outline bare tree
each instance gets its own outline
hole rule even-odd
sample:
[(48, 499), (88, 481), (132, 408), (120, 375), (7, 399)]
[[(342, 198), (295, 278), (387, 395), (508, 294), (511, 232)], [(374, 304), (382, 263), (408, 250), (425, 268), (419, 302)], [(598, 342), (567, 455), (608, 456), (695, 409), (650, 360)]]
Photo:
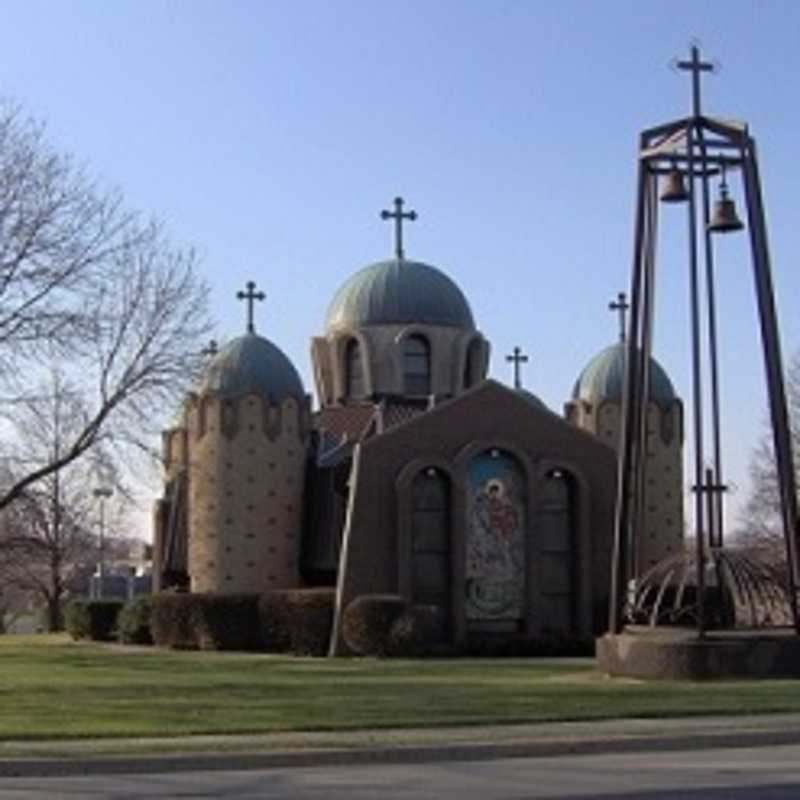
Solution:
[(4, 586), (26, 594), (36, 607), (45, 607), (48, 630), (59, 631), (63, 626), (63, 603), (67, 591), (75, 586), (78, 578), (92, 572), (95, 543), (88, 526), (86, 503), (76, 504), (77, 497), (69, 496), (61, 485), (59, 473), (55, 472), (43, 480), (45, 487), (32, 490), (3, 511), (0, 533), (0, 572)]
[[(98, 543), (93, 531), (93, 502), (92, 485), (100, 475), (104, 484), (111, 481), (119, 489), (114, 463), (101, 443), (97, 443), (81, 458), (50, 472), (25, 488), (15, 501), (0, 511), (0, 580), (4, 587), (25, 595), (34, 605), (45, 609), (49, 630), (61, 630), (63, 623), (63, 602), (67, 593), (86, 581), (93, 570), (97, 557)], [(62, 371), (54, 370), (47, 381), (40, 385), (36, 395), (19, 404), (13, 422), (17, 433), (14, 457), (5, 461), (5, 483), (15, 483), (14, 469), (26, 472), (63, 460), (64, 450), (85, 427), (87, 418), (82, 393), (65, 378)]]
[[(197, 351), (209, 328), (206, 289), (197, 275), (195, 253), (173, 247), (157, 223), (145, 223), (124, 208), (119, 192), (101, 191), (71, 159), (56, 152), (46, 142), (42, 125), (25, 119), (17, 106), (0, 102), (0, 434), (0, 457), (8, 469), (0, 479), (0, 510), (19, 500), (29, 503), (41, 495), (44, 482), (100, 445), (118, 452), (148, 448), (166, 410), (174, 406), (198, 367)], [(44, 460), (30, 459), (26, 452), (24, 422), (40, 394), (40, 383), (57, 364), (75, 399), (73, 413), (79, 421)]]
[[(783, 541), (780, 497), (771, 428), (767, 422), (766, 429), (750, 457), (750, 493), (742, 513), (740, 523), (740, 536), (750, 545), (777, 546), (780, 554), (783, 549)], [(789, 410), (792, 444), (796, 476), (800, 485), (800, 350), (791, 360), (787, 374), (787, 399)]]
[(29, 595), (15, 586), (4, 583), (0, 589), (0, 635), (5, 634), (12, 629), (15, 623), (27, 613), (30, 609)]

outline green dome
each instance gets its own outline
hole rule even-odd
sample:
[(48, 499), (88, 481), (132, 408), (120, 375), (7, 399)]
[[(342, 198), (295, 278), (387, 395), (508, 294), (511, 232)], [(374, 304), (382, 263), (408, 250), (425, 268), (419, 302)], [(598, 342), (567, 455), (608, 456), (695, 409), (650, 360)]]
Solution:
[[(581, 373), (573, 388), (572, 397), (596, 404), (608, 400), (621, 401), (624, 376), (626, 345), (619, 343), (603, 350), (590, 361)], [(668, 406), (677, 398), (671, 382), (665, 371), (655, 359), (651, 357), (649, 371), (650, 389), (649, 400), (662, 407)]]
[(419, 262), (395, 259), (376, 263), (366, 267), (355, 274), (340, 287), (328, 309), (326, 324), (328, 330), (346, 327), (357, 327), (373, 325), (418, 323), (453, 327), (474, 330), (475, 326), (471, 310), (464, 295), (452, 280), (435, 267)]
[(224, 346), (213, 358), (206, 371), (200, 392), (215, 392), (227, 396), (241, 395), (252, 392), (269, 396), (273, 402), (279, 403), (289, 395), (300, 399), (305, 395), (301, 379), (291, 362), (281, 350), (268, 340), (254, 333), (247, 333)]

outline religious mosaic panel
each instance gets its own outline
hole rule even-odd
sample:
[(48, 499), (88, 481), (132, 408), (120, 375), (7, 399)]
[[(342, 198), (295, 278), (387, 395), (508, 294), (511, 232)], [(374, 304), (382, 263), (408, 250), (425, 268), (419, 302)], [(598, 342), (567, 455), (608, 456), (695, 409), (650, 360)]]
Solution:
[(467, 487), (466, 586), (466, 616), (468, 620), (507, 620), (523, 618), (525, 605), (525, 503), (523, 474), (516, 460), (509, 454), (493, 449), (473, 459), (468, 471)]

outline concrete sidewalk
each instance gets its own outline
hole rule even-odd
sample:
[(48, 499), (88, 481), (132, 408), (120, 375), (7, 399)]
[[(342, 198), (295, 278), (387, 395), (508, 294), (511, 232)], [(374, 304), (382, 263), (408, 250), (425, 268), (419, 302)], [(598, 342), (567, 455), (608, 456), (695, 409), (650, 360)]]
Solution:
[(133, 739), (115, 739), (0, 743), (0, 777), (173, 772), (187, 770), (229, 770), (323, 766), (372, 763), (416, 763), (451, 760), (483, 760), (503, 758), (629, 752), (667, 749), (676, 751), (703, 748), (764, 746), (800, 743), (800, 714), (655, 719), (634, 719), (434, 729), (391, 729), (379, 730)]

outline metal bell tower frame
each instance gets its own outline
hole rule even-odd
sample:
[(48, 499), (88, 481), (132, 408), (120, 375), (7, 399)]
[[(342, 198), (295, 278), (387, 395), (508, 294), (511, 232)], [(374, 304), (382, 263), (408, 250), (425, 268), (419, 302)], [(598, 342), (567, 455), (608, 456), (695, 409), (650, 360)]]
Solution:
[[(800, 633), (797, 592), (800, 584), (797, 493), (766, 228), (755, 141), (746, 125), (702, 115), (700, 104), (700, 76), (714, 67), (701, 60), (698, 47), (692, 46), (690, 60), (677, 62), (676, 67), (692, 74), (693, 104), (691, 116), (643, 131), (640, 136), (633, 264), (630, 289), (631, 313), (627, 345), (618, 472), (609, 628), (615, 634), (624, 628), (625, 606), (631, 579), (635, 579), (637, 542), (643, 531), (646, 488), (643, 478), (647, 430), (648, 369), (652, 341), (660, 179), (666, 187), (660, 199), (670, 202), (685, 201), (688, 209), (688, 276), (690, 309), (693, 429), (694, 529), (696, 540), (698, 634), (704, 636), (705, 564), (723, 548), (723, 505), (725, 488), (721, 444), (716, 294), (713, 236), (742, 229), (727, 191), (726, 174), (739, 173), (746, 206), (746, 216), (774, 444), (788, 571), (789, 600), (795, 630)], [(710, 182), (719, 176), (721, 195), (712, 212)], [(704, 383), (704, 363), (708, 370), (708, 388)]]

